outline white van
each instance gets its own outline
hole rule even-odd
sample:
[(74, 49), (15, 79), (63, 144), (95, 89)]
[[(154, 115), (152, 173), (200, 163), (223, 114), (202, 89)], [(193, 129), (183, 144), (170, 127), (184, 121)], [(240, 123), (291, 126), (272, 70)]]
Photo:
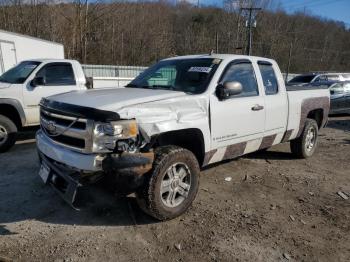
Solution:
[(0, 30), (0, 75), (6, 71), (13, 67), (17, 64), (25, 60), (50, 58), (53, 59), (64, 59), (64, 48), (62, 44), (57, 43), (48, 41), (41, 39), (15, 33)]

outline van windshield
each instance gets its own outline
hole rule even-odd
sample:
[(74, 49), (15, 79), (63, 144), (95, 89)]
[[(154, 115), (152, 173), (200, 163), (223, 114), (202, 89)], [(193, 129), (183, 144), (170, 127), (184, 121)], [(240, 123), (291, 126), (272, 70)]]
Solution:
[(25, 61), (20, 63), (16, 66), (10, 69), (4, 73), (0, 76), (0, 82), (2, 82), (14, 84), (20, 84), (24, 83), (29, 76), (40, 64), (40, 62), (30, 61)]
[(212, 77), (221, 61), (220, 59), (210, 58), (196, 58), (194, 59), (174, 59), (161, 61), (147, 69), (126, 86), (130, 88), (160, 89), (178, 91), (195, 94), (203, 93), (206, 89)]

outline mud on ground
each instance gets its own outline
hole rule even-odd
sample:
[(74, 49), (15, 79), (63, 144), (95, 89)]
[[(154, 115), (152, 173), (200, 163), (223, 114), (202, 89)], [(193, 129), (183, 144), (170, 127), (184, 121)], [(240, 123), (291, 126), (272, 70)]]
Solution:
[[(328, 127), (322, 131), (318, 150), (315, 156), (308, 160), (295, 160), (290, 153), (288, 144), (278, 145), (263, 153), (257, 153), (205, 169), (202, 173), (199, 194), (192, 208), (183, 216), (167, 222), (158, 222), (140, 212), (133, 197), (118, 200), (111, 194), (97, 194), (97, 199), (89, 199), (88, 208), (79, 212), (72, 209), (66, 204), (48, 187), (43, 185), (38, 175), (37, 156), (32, 134), (23, 134), (21, 141), (10, 152), (0, 155), (0, 261), (190, 261), (350, 261), (350, 198), (346, 200), (336, 194), (339, 190), (350, 196), (350, 116), (338, 116), (331, 118)], [(233, 177), (230, 182), (225, 181), (225, 177)]]

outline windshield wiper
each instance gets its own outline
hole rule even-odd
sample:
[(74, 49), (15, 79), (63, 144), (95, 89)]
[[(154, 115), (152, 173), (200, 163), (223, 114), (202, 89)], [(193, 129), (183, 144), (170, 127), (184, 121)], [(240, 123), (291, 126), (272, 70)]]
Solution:
[(169, 90), (173, 90), (175, 89), (174, 86), (170, 85), (144, 85), (142, 86), (134, 84), (129, 84), (124, 87), (127, 87), (141, 88), (146, 89), (160, 89)]
[(170, 90), (174, 90), (174, 87), (170, 85), (149, 85), (151, 86), (146, 85), (141, 87), (143, 88), (158, 89)]
[(128, 84), (124, 87), (140, 87), (138, 85), (129, 83), (130, 84)]

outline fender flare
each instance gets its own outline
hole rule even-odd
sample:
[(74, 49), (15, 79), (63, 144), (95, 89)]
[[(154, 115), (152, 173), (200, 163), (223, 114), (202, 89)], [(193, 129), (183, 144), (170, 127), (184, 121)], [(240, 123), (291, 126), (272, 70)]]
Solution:
[(26, 120), (25, 113), (21, 104), (17, 99), (7, 98), (0, 98), (0, 105), (8, 105), (13, 106), (16, 110), (20, 117), (21, 122), (22, 126), (24, 126), (26, 122)]

